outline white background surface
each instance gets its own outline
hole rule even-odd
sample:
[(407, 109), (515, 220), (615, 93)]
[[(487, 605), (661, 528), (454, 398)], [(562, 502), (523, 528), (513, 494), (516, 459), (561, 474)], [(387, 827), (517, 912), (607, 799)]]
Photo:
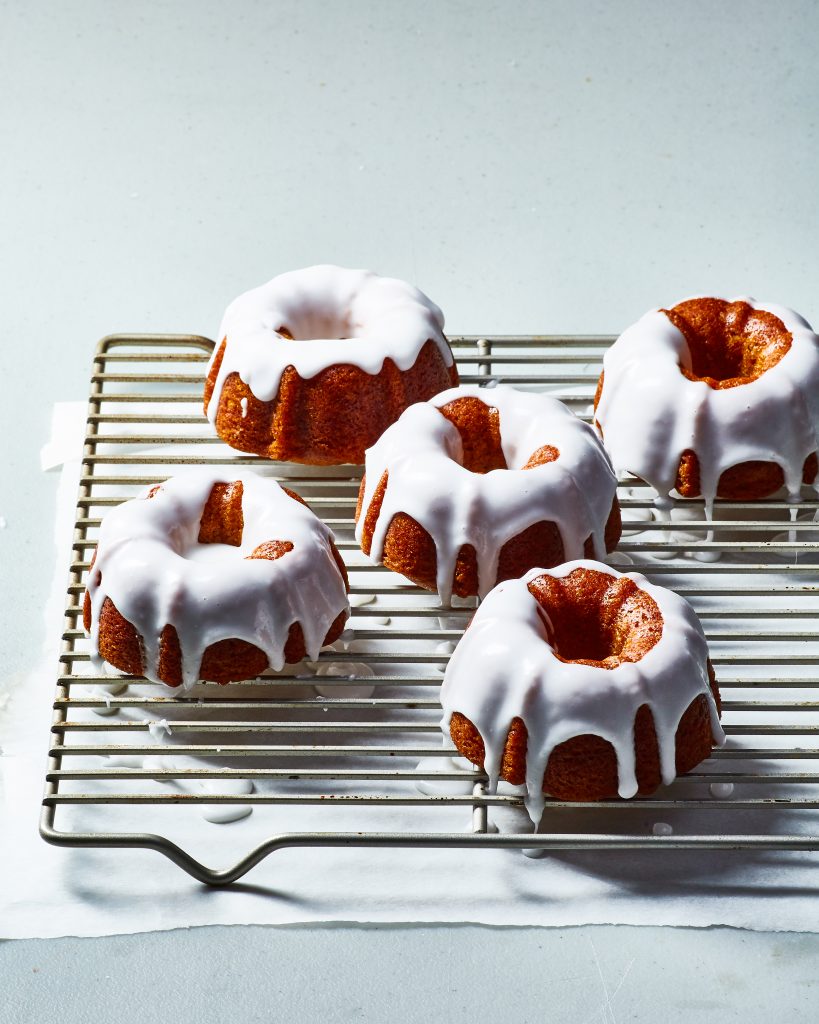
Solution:
[[(0, 5), (2, 124), (0, 277), (6, 335), (0, 344), (4, 481), (0, 486), (0, 557), (8, 582), (1, 688), (14, 688), (44, 640), (40, 616), (53, 567), (50, 540), (54, 482), (36, 468), (54, 399), (83, 397), (97, 337), (115, 330), (214, 332), (226, 301), (279, 271), (326, 259), (412, 279), (446, 310), (450, 332), (618, 331), (648, 308), (699, 291), (749, 293), (793, 306), (816, 323), (819, 117), (819, 4), (663, 3), (245, 2), (234, 3), (53, 3)], [(615, 1021), (661, 1015), (670, 1020), (769, 1020), (774, 1005), (787, 1020), (812, 1020), (817, 937), (615, 929), (489, 931), (476, 928), (217, 930), (123, 939), (5, 944), (0, 953), (12, 1000), (0, 1003), (0, 1020), (62, 1020), (90, 1020), (78, 997), (94, 1002), (94, 1020), (121, 1019), (222, 1019), (227, 1005), (238, 1019), (463, 1020), (512, 1012), (515, 1020)], [(498, 997), (504, 978), (515, 985), (508, 1002)], [(172, 960), (174, 985), (157, 965)]]

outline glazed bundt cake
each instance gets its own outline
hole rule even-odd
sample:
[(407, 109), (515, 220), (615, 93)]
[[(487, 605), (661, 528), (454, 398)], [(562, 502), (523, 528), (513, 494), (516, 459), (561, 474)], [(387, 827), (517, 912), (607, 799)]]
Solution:
[(248, 471), (201, 469), (179, 475), (110, 510), (101, 524), (96, 554), (89, 571), (83, 611), (84, 625), (91, 638), (92, 659), (104, 660), (120, 670), (177, 686), (189, 686), (201, 679), (223, 683), (253, 677), (268, 668), (277, 670), (306, 656), (316, 659), (322, 646), (338, 638), (349, 615), (346, 571), (330, 531), (296, 494)]
[(207, 375), (204, 400), (205, 413), (219, 436), (234, 448), (273, 459), (313, 464), (363, 463), (365, 451), (406, 408), (458, 383), (458, 374), (443, 329), (443, 312), (419, 290), (400, 280), (381, 277), (371, 272), (330, 266), (317, 266), (283, 274), (236, 299), (227, 309)]
[(521, 575), (535, 565), (553, 566), (575, 557), (602, 557), (619, 542), (621, 528), (616, 482), (609, 460), (594, 431), (556, 399), (503, 386), (487, 389), (470, 386), (450, 390), (408, 409), (367, 452), (356, 517), (358, 542), (367, 555), (425, 588), (438, 591), (445, 604), (453, 593), (461, 597), (487, 593), (497, 582)]
[(449, 662), (442, 687), (443, 727), (462, 755), (486, 770), (493, 788), (499, 778), (527, 786), (527, 807), (536, 824), (544, 807), (544, 793), (563, 800), (586, 801), (647, 794), (693, 768), (725, 739), (719, 723), (720, 699), (702, 628), (691, 606), (680, 596), (649, 583), (638, 573), (622, 574), (595, 561), (575, 561), (551, 570), (534, 569), (521, 578), (498, 585), (481, 604)]
[(785, 307), (757, 304), (753, 300), (701, 297), (684, 301), (669, 309), (653, 310), (624, 332), (606, 353), (595, 400), (595, 420), (616, 470), (633, 472), (665, 497), (674, 489), (684, 497), (703, 496), (709, 505), (716, 496), (739, 501), (763, 498), (786, 486), (790, 500), (799, 500), (802, 483), (813, 483), (817, 473), (817, 429), (819, 425), (819, 338), (799, 315)]

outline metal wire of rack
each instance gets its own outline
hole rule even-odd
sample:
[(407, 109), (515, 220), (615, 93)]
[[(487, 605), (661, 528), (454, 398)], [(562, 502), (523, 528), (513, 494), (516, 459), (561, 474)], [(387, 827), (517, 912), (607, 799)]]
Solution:
[[(819, 502), (807, 493), (796, 514), (783, 499), (749, 503), (718, 501), (713, 522), (705, 523), (700, 502), (681, 503), (684, 518), (656, 514), (649, 489), (633, 478), (620, 485), (625, 534), (614, 558), (687, 596), (704, 622), (721, 688), (728, 744), (696, 770), (652, 798), (580, 804), (550, 800), (539, 833), (527, 831), (520, 792), (509, 786), (489, 794), (485, 776), (441, 746), (437, 692), (445, 662), (473, 610), (469, 605), (442, 609), (434, 596), (366, 560), (353, 540), (353, 517), (360, 476), (357, 467), (315, 468), (274, 463), (234, 452), (213, 436), (201, 413), (202, 381), (213, 341), (199, 336), (113, 335), (100, 341), (94, 361), (40, 831), (47, 841), (61, 846), (146, 848), (160, 852), (203, 883), (221, 885), (235, 881), (276, 849), (305, 846), (538, 848), (544, 850), (819, 849), (819, 828), (811, 812), (819, 808), (819, 701), (805, 698), (818, 686)], [(188, 463), (253, 466), (288, 482), (335, 531), (350, 574), (353, 597), (352, 633), (326, 657), (341, 669), (319, 678), (316, 665), (296, 666), (227, 688), (203, 683), (185, 695), (135, 677), (122, 677), (123, 693), (112, 693), (110, 676), (94, 673), (82, 627), (81, 600), (101, 515), (109, 508)], [(452, 339), (462, 381), (548, 390), (587, 419), (603, 351), (612, 338), (596, 336), (505, 337)], [(147, 830), (151, 809), (182, 804), (278, 811), (269, 836), (226, 868), (211, 868), (160, 831), (117, 830), (116, 808), (144, 808)], [(365, 811), (363, 826), (335, 830), (329, 806)], [(304, 829), (302, 811), (319, 809), (328, 827)], [(673, 834), (654, 834), (645, 824), (659, 816), (675, 822)], [(379, 828), (378, 813), (400, 809), (399, 828)], [(88, 808), (98, 811), (93, 828), (68, 813)], [(452, 808), (468, 811), (468, 826), (452, 829)], [(217, 790), (224, 782), (245, 784), (241, 792)], [(348, 688), (372, 687), (371, 697)]]

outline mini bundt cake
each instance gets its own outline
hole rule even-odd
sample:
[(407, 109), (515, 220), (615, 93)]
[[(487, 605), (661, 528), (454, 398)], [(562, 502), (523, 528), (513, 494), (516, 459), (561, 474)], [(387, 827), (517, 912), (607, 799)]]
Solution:
[(716, 496), (734, 500), (752, 500), (766, 497), (785, 485), (790, 500), (799, 500), (802, 482), (812, 484), (816, 476), (819, 418), (819, 338), (799, 315), (785, 307), (757, 304), (753, 300), (700, 297), (648, 313), (623, 333), (606, 353), (595, 400), (595, 420), (616, 470), (634, 473), (666, 497), (675, 489), (682, 497), (704, 496), (708, 507)]
[(84, 625), (91, 638), (92, 660), (103, 660), (123, 671), (175, 686), (190, 686), (200, 679), (222, 683), (254, 677), (269, 667), (275, 670), (306, 657), (316, 659), (322, 646), (338, 638), (350, 613), (346, 571), (329, 529), (307, 507), (298, 495), (279, 486), (274, 480), (246, 472), (200, 469), (181, 474), (110, 510), (101, 524), (96, 554), (89, 571), (83, 611)]
[(442, 726), (462, 755), (485, 769), (493, 789), (499, 777), (527, 787), (527, 808), (536, 824), (543, 812), (545, 793), (563, 800), (586, 801), (648, 794), (699, 764), (724, 737), (719, 721), (720, 699), (702, 628), (691, 606), (681, 596), (650, 584), (638, 573), (623, 574), (594, 561), (575, 561), (551, 570), (534, 569), (521, 578), (500, 583), (481, 604), (449, 662), (440, 695), (445, 714)]
[(463, 386), (409, 408), (367, 453), (356, 516), (358, 542), (367, 555), (425, 588), (438, 591), (445, 604), (453, 592), (462, 597), (487, 593), (498, 581), (518, 576), (536, 565), (553, 566), (575, 557), (602, 557), (619, 542), (621, 527), (616, 482), (609, 460), (594, 431), (555, 398), (502, 386), (489, 389)]
[(442, 310), (411, 284), (369, 272), (330, 266), (317, 266), (276, 276), (271, 282), (241, 295), (227, 308), (206, 377), (204, 411), (219, 436), (234, 448), (273, 459), (320, 465), (363, 462), (365, 451), (406, 408), (458, 383), (458, 373), (444, 332)]

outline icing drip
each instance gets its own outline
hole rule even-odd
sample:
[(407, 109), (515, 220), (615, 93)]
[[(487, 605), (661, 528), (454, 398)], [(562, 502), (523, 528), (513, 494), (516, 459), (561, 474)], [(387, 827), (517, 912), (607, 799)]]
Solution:
[[(168, 623), (176, 628), (181, 649), (183, 686), (189, 687), (196, 683), (203, 654), (211, 644), (233, 637), (256, 645), (266, 654), (271, 669), (281, 670), (290, 625), (300, 622), (308, 657), (316, 659), (331, 624), (341, 612), (350, 612), (344, 582), (330, 548), (331, 531), (304, 505), (290, 497), (274, 480), (232, 468), (191, 470), (163, 483), (151, 499), (146, 494), (110, 510), (100, 528), (96, 560), (87, 582), (92, 611), (91, 638), (92, 657), (99, 658), (99, 613), (107, 597), (142, 638), (144, 675), (157, 681), (161, 631)], [(200, 518), (214, 484), (241, 481), (244, 528), (240, 546), (198, 543)], [(273, 540), (288, 540), (294, 547), (276, 560), (247, 557), (260, 545)]]
[[(253, 793), (255, 789), (253, 782), (245, 779), (227, 779), (197, 780), (194, 791), (209, 795), (241, 796)], [(245, 804), (217, 804), (213, 805), (204, 805), (201, 810), (202, 817), (207, 821), (216, 824), (227, 824), (241, 820), (251, 815), (253, 811), (252, 806)]]
[(111, 701), (112, 697), (119, 696), (128, 690), (128, 684), (124, 681), (120, 679), (116, 679), (110, 683), (94, 687), (90, 691), (90, 696), (94, 698), (101, 698), (104, 702), (104, 706), (94, 708), (94, 713), (100, 716), (105, 717), (119, 714), (119, 708), (112, 706)]
[(790, 500), (800, 500), (804, 460), (816, 450), (819, 421), (819, 339), (804, 319), (788, 308), (743, 298), (724, 301), (744, 303), (777, 316), (792, 337), (791, 347), (780, 360), (755, 379), (739, 386), (716, 389), (700, 380), (690, 380), (681, 373), (680, 366), (691, 367), (691, 353), (685, 337), (661, 309), (649, 312), (622, 334), (604, 356), (604, 384), (595, 415), (616, 471), (634, 473), (666, 496), (674, 489), (680, 458), (687, 449), (698, 454), (701, 489), (709, 519), (722, 472), (744, 461), (772, 462), (781, 467)]
[[(491, 792), (497, 787), (504, 747), (511, 722), (519, 716), (527, 727), (526, 770), (526, 808), (536, 824), (545, 806), (542, 784), (549, 758), (556, 745), (589, 732), (611, 742), (617, 756), (619, 796), (630, 799), (638, 792), (635, 770), (634, 723), (638, 708), (645, 703), (652, 712), (657, 736), (662, 782), (667, 785), (675, 779), (676, 727), (690, 703), (701, 694), (708, 698), (714, 742), (722, 745), (724, 737), (709, 684), (707, 668), (708, 651), (702, 628), (691, 606), (675, 593), (652, 585), (638, 573), (620, 573), (595, 561), (575, 561), (551, 570), (533, 569), (520, 579), (502, 582), (486, 597), (451, 658), (442, 684), (443, 730), (448, 737), (451, 717), (456, 710), (470, 720), (482, 737)], [(529, 582), (543, 575), (561, 579), (580, 567), (618, 578), (626, 576), (655, 601), (664, 619), (661, 639), (639, 660), (610, 669), (559, 660), (549, 642), (544, 611), (527, 587)]]
[[(444, 778), (418, 779), (415, 783), (415, 788), (420, 792), (426, 795), (437, 796), (462, 796), (472, 794), (475, 782), (474, 776), (465, 778), (447, 779)], [(417, 764), (415, 771), (423, 775), (442, 775), (448, 773), (461, 773), (473, 771), (472, 765), (466, 759), (459, 757), (429, 757), (423, 759)]]
[(789, 507), (789, 513), (790, 521), (792, 525), (788, 532), (788, 543), (795, 543), (797, 539), (795, 527), (797, 520), (798, 509), (794, 506)]
[(219, 339), (226, 339), (224, 354), (206, 415), (214, 424), (224, 382), (231, 373), (237, 373), (256, 398), (267, 403), (276, 397), (285, 367), (293, 366), (302, 378), (311, 378), (339, 362), (356, 366), (372, 376), (379, 373), (387, 356), (403, 371), (410, 370), (427, 340), (435, 341), (448, 367), (454, 360), (443, 333), (444, 317), (438, 306), (412, 285), (397, 279), (381, 277), (370, 271), (321, 265), (281, 274), (266, 284), (241, 295), (229, 305), (221, 325)]
[[(181, 792), (196, 794), (238, 796), (255, 793), (255, 786), (253, 782), (246, 779), (225, 778), (184, 780), (176, 778), (161, 778), (157, 780), (159, 784)], [(130, 755), (109, 755), (108, 765), (113, 768), (118, 767), (129, 769), (150, 769), (173, 772), (191, 767), (199, 767), (199, 763), (172, 757), (160, 757), (148, 758)], [(200, 813), (205, 820), (215, 824), (225, 824), (244, 819), (252, 813), (253, 808), (246, 804), (205, 804), (201, 806)], [(160, 733), (156, 734), (152, 731), (153, 738), (161, 741), (165, 737)]]
[[(375, 676), (374, 670), (367, 663), (337, 662), (331, 662), (319, 666), (316, 673), (316, 677), (326, 677), (345, 678), (351, 680), (360, 680)], [(330, 686), (316, 683), (314, 687), (318, 695), (327, 698), (354, 698), (365, 699), (371, 697), (375, 690), (374, 686), (366, 684), (343, 686)]]
[(158, 720), (147, 720), (147, 728), (152, 739), (156, 741), (161, 741), (167, 736), (172, 736), (172, 728), (166, 719), (163, 718)]
[[(412, 517), (431, 535), (437, 549), (437, 588), (443, 604), (450, 602), (457, 555), (463, 545), (470, 544), (476, 551), (480, 595), (487, 593), (496, 582), (500, 552), (505, 543), (538, 522), (552, 520), (560, 531), (566, 560), (583, 556), (585, 541), (591, 535), (596, 558), (605, 557), (604, 531), (617, 486), (607, 455), (592, 430), (556, 399), (499, 385), (488, 394), (477, 386), (456, 387), (408, 408), (366, 454), (366, 482), (361, 515), (356, 527), (356, 539), (362, 543), (365, 515), (384, 473), (390, 474), (383, 502), (373, 533), (370, 559), (381, 562), (386, 534), (394, 516), (400, 511)], [(508, 469), (494, 469), (481, 475), (463, 467), (463, 444), (457, 428), (437, 410), (451, 401), (467, 397), (476, 398), (499, 413), (501, 445)], [(559, 449), (557, 460), (523, 470), (532, 454), (548, 444)]]

